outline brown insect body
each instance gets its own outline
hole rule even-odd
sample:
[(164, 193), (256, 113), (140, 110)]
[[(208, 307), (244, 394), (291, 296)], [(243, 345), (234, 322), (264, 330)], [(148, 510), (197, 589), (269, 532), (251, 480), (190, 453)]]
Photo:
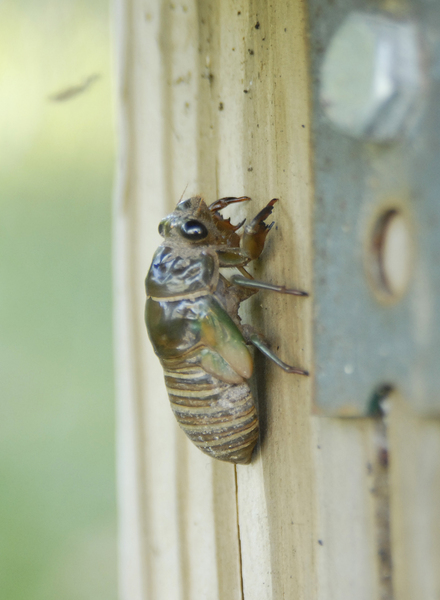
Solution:
[[(202, 451), (215, 458), (233, 463), (246, 464), (250, 462), (253, 450), (258, 438), (258, 419), (254, 401), (246, 380), (252, 375), (253, 363), (247, 345), (252, 343), (289, 373), (308, 374), (303, 370), (289, 367), (271, 352), (262, 336), (248, 325), (242, 325), (238, 312), (240, 303), (261, 289), (266, 289), (303, 296), (307, 293), (253, 280), (243, 267), (261, 254), (266, 237), (272, 225), (267, 225), (264, 221), (272, 212), (276, 199), (272, 200), (253, 220), (240, 237), (236, 232), (244, 223), (234, 226), (218, 212), (231, 203), (251, 200), (246, 197), (220, 199), (208, 207), (200, 197), (194, 197), (180, 202), (172, 213), (161, 222), (158, 230), (165, 239), (156, 252), (146, 280), (147, 299), (146, 322), (150, 339), (164, 369), (165, 381), (172, 409), (180, 425), (188, 436)], [(243, 275), (235, 275), (228, 281), (220, 272), (221, 267), (236, 267)]]

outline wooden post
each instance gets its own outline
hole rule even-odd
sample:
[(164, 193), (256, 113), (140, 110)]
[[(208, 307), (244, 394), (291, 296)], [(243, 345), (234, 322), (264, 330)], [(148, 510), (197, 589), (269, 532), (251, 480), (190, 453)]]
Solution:
[[(143, 320), (145, 296), (143, 282), (159, 240), (157, 225), (182, 196), (203, 195), (209, 202), (226, 195), (250, 195), (253, 206), (232, 208), (235, 222), (262, 207), (272, 197), (280, 198), (274, 214), (276, 224), (256, 272), (261, 278), (313, 291), (311, 267), (313, 203), (306, 2), (299, 0), (269, 4), (263, 0), (189, 0), (182, 3), (157, 0), (117, 0), (120, 161), (115, 207), (116, 333), (118, 404), (121, 600), (273, 600), (288, 599), (351, 600), (392, 599), (394, 586), (399, 598), (438, 598), (440, 583), (434, 567), (439, 557), (438, 481), (440, 436), (437, 422), (426, 424), (409, 414), (400, 398), (387, 424), (373, 419), (329, 419), (312, 416), (312, 379), (287, 374), (258, 357), (253, 389), (258, 402), (263, 437), (251, 465), (237, 467), (209, 459), (189, 443), (178, 427), (170, 409), (160, 365), (149, 344)], [(245, 321), (258, 325), (285, 361), (313, 370), (312, 339), (312, 300), (260, 293), (243, 311)], [(387, 466), (384, 455), (389, 438), (398, 457)], [(411, 540), (415, 539), (430, 556), (422, 560)], [(408, 434), (416, 445), (417, 455), (405, 447)], [(390, 567), (394, 546), (396, 573)]]

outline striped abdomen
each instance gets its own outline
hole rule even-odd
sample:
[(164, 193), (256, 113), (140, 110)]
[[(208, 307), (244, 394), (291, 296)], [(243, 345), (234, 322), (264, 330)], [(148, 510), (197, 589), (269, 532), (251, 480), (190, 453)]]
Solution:
[(162, 360), (166, 385), (172, 409), (179, 424), (194, 444), (211, 457), (234, 463), (245, 464), (250, 462), (253, 449), (258, 438), (258, 420), (254, 402), (249, 387), (246, 382), (238, 384), (228, 384), (207, 373), (200, 365), (187, 361)]

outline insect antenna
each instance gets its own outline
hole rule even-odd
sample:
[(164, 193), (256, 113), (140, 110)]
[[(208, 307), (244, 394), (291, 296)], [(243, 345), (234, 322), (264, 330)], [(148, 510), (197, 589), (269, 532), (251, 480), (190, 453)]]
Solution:
[(189, 184), (187, 183), (179, 200), (179, 202), (181, 201), (187, 189)]

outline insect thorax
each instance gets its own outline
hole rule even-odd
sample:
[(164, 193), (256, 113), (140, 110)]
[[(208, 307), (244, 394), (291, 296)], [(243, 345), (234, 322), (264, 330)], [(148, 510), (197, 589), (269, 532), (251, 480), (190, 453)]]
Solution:
[(215, 290), (219, 277), (218, 261), (215, 252), (211, 252), (205, 247), (187, 248), (175, 247), (170, 244), (164, 244), (159, 247), (154, 256), (153, 261), (146, 279), (146, 288), (147, 296), (159, 300), (176, 300), (182, 298), (192, 298), (211, 293)]

